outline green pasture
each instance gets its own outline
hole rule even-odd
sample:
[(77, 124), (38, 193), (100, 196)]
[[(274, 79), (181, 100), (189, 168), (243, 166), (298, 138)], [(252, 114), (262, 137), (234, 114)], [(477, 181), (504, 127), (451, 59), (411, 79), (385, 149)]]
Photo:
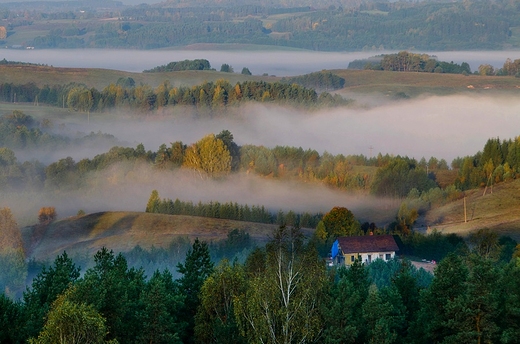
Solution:
[(39, 36), (46, 36), (50, 30), (36, 29), (32, 28), (28, 29), (18, 28), (17, 26), (14, 31), (9, 31), (8, 37), (5, 40), (5, 44), (8, 46), (17, 45), (21, 45), (25, 43), (25, 42), (29, 42), (33, 40)]

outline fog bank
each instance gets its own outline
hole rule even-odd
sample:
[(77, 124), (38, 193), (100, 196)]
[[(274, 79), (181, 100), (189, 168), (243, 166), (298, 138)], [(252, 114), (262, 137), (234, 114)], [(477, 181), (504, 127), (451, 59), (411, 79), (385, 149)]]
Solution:
[(200, 179), (196, 173), (183, 169), (172, 171), (160, 171), (146, 164), (132, 168), (127, 164), (116, 164), (103, 171), (90, 173), (83, 183), (81, 190), (70, 190), (66, 188), (38, 193), (16, 193), (0, 195), (0, 207), (9, 206), (21, 226), (37, 223), (38, 210), (45, 206), (54, 206), (60, 219), (77, 214), (80, 209), (88, 213), (104, 211), (144, 211), (152, 189), (158, 190), (161, 198), (178, 199), (182, 201), (203, 202), (218, 201), (222, 203), (231, 202), (250, 206), (257, 205), (264, 206), (275, 214), (278, 210), (315, 213), (325, 213), (335, 206), (343, 206), (352, 210), (358, 219), (382, 223), (391, 220), (395, 214), (398, 204), (394, 201), (389, 201), (368, 196), (354, 196), (317, 184), (303, 184), (263, 178), (245, 173), (232, 175), (222, 180)]
[(194, 143), (210, 132), (216, 134), (225, 129), (231, 131), (237, 144), (241, 145), (250, 144), (274, 147), (278, 145), (299, 147), (316, 150), (321, 154), (326, 151), (334, 154), (375, 156), (379, 153), (413, 157), (417, 159), (433, 157), (444, 159), (449, 163), (458, 156), (473, 155), (483, 148), (489, 138), (509, 139), (519, 135), (520, 121), (520, 99), (504, 96), (479, 94), (474, 96), (446, 96), (396, 102), (368, 109), (349, 107), (335, 108), (311, 112), (273, 105), (253, 104), (230, 110), (227, 116), (210, 119), (196, 119), (180, 116), (167, 116), (137, 121), (126, 119), (123, 127), (119, 121), (97, 123), (93, 120), (86, 130), (103, 130), (134, 146), (142, 142), (146, 149), (156, 151), (161, 144), (180, 140), (186, 144)]
[[(103, 49), (52, 49), (32, 50), (2, 49), (0, 53), (0, 59), (5, 58), (9, 60), (51, 65), (57, 67), (96, 68), (102, 68), (119, 70), (131, 72), (138, 72), (174, 61), (181, 61), (187, 59), (207, 59), (213, 68), (219, 70), (221, 65), (226, 63), (232, 66), (237, 73), (245, 66), (255, 75), (266, 74), (280, 76), (289, 76), (300, 75), (325, 69), (346, 69), (353, 60), (366, 58), (381, 54), (395, 53), (396, 51), (331, 52), (324, 52), (300, 50), (262, 50), (261, 46), (257, 50), (194, 50), (179, 49), (163, 50), (125, 50)], [(520, 58), (520, 51), (414, 51), (414, 52), (435, 55), (442, 61), (459, 63), (468, 62), (472, 71), (478, 70), (480, 64), (490, 64), (498, 68), (502, 67), (507, 58), (516, 59)]]

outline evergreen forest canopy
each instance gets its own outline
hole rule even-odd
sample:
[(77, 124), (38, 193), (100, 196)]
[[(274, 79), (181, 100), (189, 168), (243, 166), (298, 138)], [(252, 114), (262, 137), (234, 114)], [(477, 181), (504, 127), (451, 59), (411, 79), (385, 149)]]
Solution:
[[(6, 37), (1, 41), (13, 46), (28, 46), (38, 48), (128, 48), (151, 49), (180, 46), (201, 43), (230, 43), (280, 46), (325, 51), (394, 50), (413, 49), (436, 50), (498, 50), (518, 47), (519, 8), (517, 2), (505, 1), (385, 1), (361, 1), (328, 1), (316, 2), (306, 5), (289, 1), (267, 5), (230, 1), (216, 3), (212, 2), (194, 1), (187, 4), (170, 1), (152, 5), (120, 6), (109, 3), (98, 9), (93, 5), (75, 8), (68, 5), (63, 7), (34, 9), (30, 12), (24, 7), (0, 5), (0, 15), (6, 22)], [(16, 40), (16, 33), (28, 32), (30, 39)], [(41, 30), (38, 25), (44, 21), (49, 29)]]
[[(317, 253), (313, 241), (304, 240), (299, 229), (282, 226), (273, 232), (272, 240), (264, 247), (252, 249), (244, 262), (224, 260), (216, 263), (211, 260), (208, 243), (196, 239), (186, 253), (184, 261), (165, 269), (146, 274), (142, 267), (130, 267), (125, 256), (103, 248), (95, 254), (92, 266), (83, 271), (65, 252), (55, 258), (54, 263), (42, 266), (20, 299), (11, 299), (4, 291), (0, 296), (0, 339), (6, 343), (56, 343), (58, 339), (100, 343), (201, 343), (231, 340), (235, 343), (287, 341), (297, 339), (306, 342), (430, 343), (434, 341), (477, 341), (515, 343), (520, 330), (517, 310), (520, 305), (520, 245), (504, 261), (497, 256), (505, 246), (482, 231), (469, 248), (463, 241), (437, 264), (434, 275), (417, 269), (407, 260), (393, 260), (388, 262), (378, 259), (366, 266), (358, 260), (348, 269), (340, 267), (328, 268)], [(179, 278), (173, 278), (172, 269), (177, 271)]]

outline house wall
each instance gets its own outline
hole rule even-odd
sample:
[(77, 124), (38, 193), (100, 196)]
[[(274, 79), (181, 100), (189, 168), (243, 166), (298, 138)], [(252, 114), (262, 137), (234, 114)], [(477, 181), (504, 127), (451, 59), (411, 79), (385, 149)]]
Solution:
[(377, 259), (382, 259), (386, 262), (395, 258), (395, 251), (389, 251), (387, 252), (379, 252), (355, 253), (343, 254), (343, 262), (345, 266), (349, 266), (353, 264), (355, 259), (359, 256), (361, 259), (362, 263), (369, 264), (373, 261)]

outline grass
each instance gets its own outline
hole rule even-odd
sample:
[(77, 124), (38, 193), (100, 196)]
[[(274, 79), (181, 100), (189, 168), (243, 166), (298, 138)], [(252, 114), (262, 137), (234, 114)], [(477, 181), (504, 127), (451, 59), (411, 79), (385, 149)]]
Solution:
[(489, 76), (449, 74), (402, 72), (379, 71), (363, 70), (334, 70), (333, 72), (342, 77), (346, 80), (345, 87), (339, 92), (363, 94), (384, 94), (389, 96), (393, 96), (401, 92), (405, 93), (408, 97), (416, 97), (422, 95), (441, 95), (439, 96), (458, 94), (489, 94), (495, 92), (509, 92), (518, 95), (520, 92), (520, 78), (516, 78), (511, 76)]
[[(29, 115), (38, 121), (45, 119), (50, 120), (53, 125), (83, 124), (87, 122), (87, 113), (75, 112), (71, 111), (67, 108), (56, 107), (43, 104), (36, 106), (35, 104), (25, 103), (0, 103), (0, 116), (10, 114), (15, 110), (22, 111), (24, 114)], [(95, 112), (90, 114), (90, 121), (94, 121), (98, 122), (109, 119), (110, 116), (102, 113), (97, 113)]]
[(45, 30), (37, 29), (39, 30), (32, 29), (28, 29), (26, 30), (17, 30), (12, 34), (11, 34), (7, 37), (5, 41), (5, 45), (16, 45), (21, 43), (22, 42), (29, 42), (35, 39), (36, 37), (41, 36), (46, 36), (49, 32), (51, 30)]
[(58, 221), (43, 229), (32, 226), (24, 228), (22, 232), (24, 243), (28, 257), (45, 260), (50, 259), (66, 250), (70, 254), (93, 254), (103, 246), (107, 247), (117, 252), (130, 250), (137, 245), (148, 249), (153, 246), (158, 247), (167, 247), (175, 237), (187, 237), (192, 240), (196, 238), (209, 242), (225, 239), (229, 231), (236, 229), (245, 230), (257, 243), (265, 243), (277, 225), (272, 225), (211, 218), (143, 213), (137, 212), (102, 212), (81, 216), (77, 216)]
[[(390, 96), (395, 96), (403, 93), (410, 97), (416, 97), (423, 94), (444, 95), (463, 93), (467, 94), (501, 92), (505, 91), (515, 94), (520, 93), (520, 78), (508, 77), (446, 74), (378, 71), (361, 70), (333, 70), (333, 72), (345, 79), (345, 87), (338, 93), (373, 94), (384, 94)], [(39, 86), (48, 85), (66, 84), (71, 82), (82, 83), (101, 90), (111, 83), (116, 83), (120, 77), (132, 77), (138, 85), (142, 83), (155, 87), (168, 80), (172, 86), (192, 86), (208, 81), (215, 81), (219, 79), (226, 79), (232, 84), (249, 80), (276, 81), (280, 78), (260, 76), (249, 76), (236, 73), (224, 73), (216, 71), (185, 71), (162, 73), (134, 73), (115, 70), (78, 68), (57, 68), (50, 66), (0, 66), (0, 74), (3, 82), (9, 82), (20, 84), (32, 82)]]
[(492, 188), (488, 187), (484, 195), (484, 188), (466, 191), (466, 223), (464, 215), (464, 200), (460, 199), (428, 211), (424, 217), (419, 219), (432, 229), (437, 229), (445, 233), (456, 233), (465, 236), (474, 231), (483, 228), (489, 228), (494, 230), (500, 235), (507, 235), (520, 242), (520, 209), (518, 206), (520, 202), (520, 180), (498, 184)]
[(236, 73), (225, 73), (214, 71), (184, 71), (164, 73), (134, 73), (114, 70), (90, 68), (61, 68), (49, 66), (34, 66), (4, 65), (0, 67), (0, 75), (2, 75), (2, 82), (19, 84), (23, 84), (33, 82), (38, 86), (49, 85), (62, 85), (72, 82), (85, 84), (89, 87), (94, 87), (100, 90), (112, 83), (116, 83), (120, 77), (132, 77), (138, 85), (142, 83), (155, 87), (167, 80), (174, 86), (191, 86), (200, 84), (206, 81), (215, 81), (219, 79), (226, 79), (231, 83), (242, 82), (248, 80), (270, 80), (274, 78), (255, 76), (249, 76)]
[(389, 12), (382, 11), (378, 10), (367, 10), (365, 11), (360, 11), (360, 13), (363, 13), (373, 15), (388, 15)]

